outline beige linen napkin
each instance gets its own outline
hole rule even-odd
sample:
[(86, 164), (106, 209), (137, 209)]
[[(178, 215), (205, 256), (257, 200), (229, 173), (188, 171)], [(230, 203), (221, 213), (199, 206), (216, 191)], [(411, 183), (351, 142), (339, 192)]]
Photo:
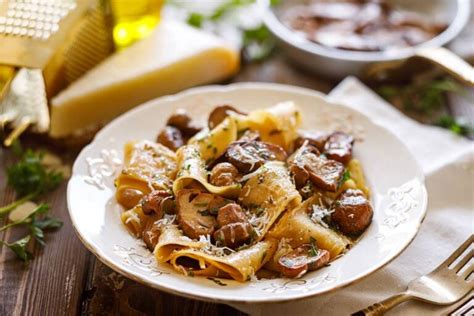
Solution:
[[(342, 103), (363, 113), (398, 136), (408, 147), (423, 168), (426, 176), (426, 184), (428, 192), (428, 211), (419, 233), (411, 245), (397, 258), (391, 263), (377, 272), (347, 288), (306, 300), (290, 303), (256, 304), (251, 305), (237, 304), (231, 306), (252, 315), (269, 315), (273, 316), (284, 315), (347, 315), (405, 289), (409, 281), (429, 272), (439, 264), (469, 236), (474, 230), (474, 143), (440, 128), (422, 125), (408, 118), (388, 104), (355, 78), (347, 78), (330, 93), (329, 97), (333, 102)], [(459, 303), (448, 307), (441, 307), (419, 302), (408, 302), (392, 310), (388, 315), (438, 315), (451, 313), (471, 298), (469, 304), (474, 304), (471, 294)]]

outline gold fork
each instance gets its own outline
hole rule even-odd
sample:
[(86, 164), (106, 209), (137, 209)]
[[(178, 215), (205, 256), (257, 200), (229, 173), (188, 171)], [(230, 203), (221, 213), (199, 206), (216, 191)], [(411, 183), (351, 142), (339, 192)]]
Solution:
[(407, 288), (404, 292), (394, 295), (384, 300), (355, 313), (351, 316), (375, 316), (382, 315), (386, 312), (399, 304), (412, 299), (419, 300), (439, 305), (446, 305), (455, 303), (464, 297), (467, 293), (473, 289), (474, 283), (474, 278), (472, 278), (474, 262), (473, 258), (474, 254), (474, 247), (471, 247), (474, 241), (474, 235), (471, 235), (454, 253), (429, 274), (421, 277), (410, 282)]

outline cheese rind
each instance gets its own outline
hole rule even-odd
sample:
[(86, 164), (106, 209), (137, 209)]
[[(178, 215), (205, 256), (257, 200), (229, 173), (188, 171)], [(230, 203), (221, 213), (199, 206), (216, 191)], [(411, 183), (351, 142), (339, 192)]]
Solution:
[(127, 49), (117, 53), (106, 60), (90, 71), (52, 99), (51, 104), (51, 123), (50, 136), (57, 138), (77, 134), (82, 130), (103, 124), (133, 107), (156, 97), (177, 92), (196, 85), (214, 82), (227, 78), (236, 72), (239, 67), (239, 55), (238, 51), (228, 46), (218, 38), (178, 22), (164, 21), (150, 36)]

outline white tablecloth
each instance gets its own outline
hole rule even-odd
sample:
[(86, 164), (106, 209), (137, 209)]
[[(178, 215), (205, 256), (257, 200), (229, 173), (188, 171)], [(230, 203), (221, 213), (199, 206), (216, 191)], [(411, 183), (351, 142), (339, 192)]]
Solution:
[[(347, 315), (405, 289), (409, 281), (431, 271), (474, 232), (474, 143), (455, 135), (444, 129), (422, 125), (408, 118), (388, 104), (355, 78), (347, 78), (332, 91), (329, 96), (334, 102), (345, 104), (363, 113), (379, 124), (390, 130), (405, 143), (422, 166), (426, 176), (426, 184), (428, 192), (428, 212), (420, 231), (411, 245), (397, 258), (387, 266), (363, 280), (342, 290), (293, 303), (283, 303), (244, 305), (233, 305), (234, 307), (252, 315), (269, 315), (273, 316), (286, 315)], [(392, 310), (388, 315), (437, 315), (449, 313), (466, 301), (469, 297), (457, 304), (450, 306), (441, 307), (419, 302), (408, 302)], [(474, 301), (470, 293), (471, 303)]]

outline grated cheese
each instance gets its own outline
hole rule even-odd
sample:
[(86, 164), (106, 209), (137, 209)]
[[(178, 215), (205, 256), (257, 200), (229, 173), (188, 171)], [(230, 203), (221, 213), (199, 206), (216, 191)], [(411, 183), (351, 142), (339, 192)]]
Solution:
[(210, 235), (208, 234), (206, 235), (201, 235), (198, 240), (201, 244), (201, 248), (199, 250), (203, 251), (205, 253), (212, 255), (218, 256), (220, 257), (225, 256), (231, 253), (236, 252), (232, 249), (227, 247), (219, 247), (212, 244)]
[(335, 210), (329, 210), (325, 208), (320, 205), (313, 204), (312, 207), (312, 212), (310, 217), (312, 221), (321, 225), (326, 228), (328, 228), (329, 227), (327, 223), (323, 220), (326, 216), (330, 216), (334, 211)]

